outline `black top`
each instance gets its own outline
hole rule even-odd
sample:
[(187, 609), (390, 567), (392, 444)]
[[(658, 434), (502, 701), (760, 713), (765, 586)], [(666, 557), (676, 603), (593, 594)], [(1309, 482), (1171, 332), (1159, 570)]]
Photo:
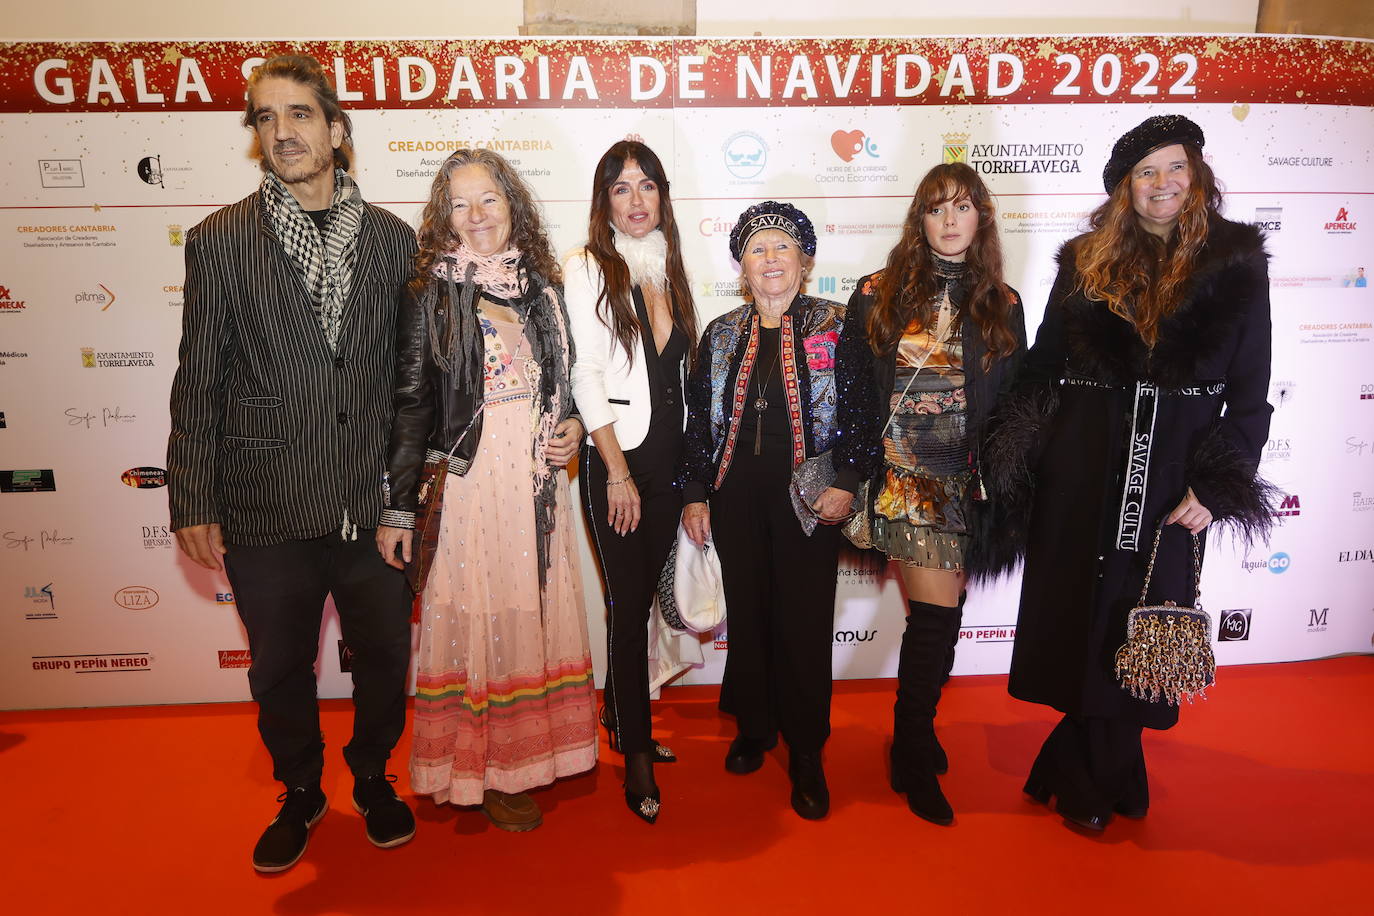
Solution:
[(325, 227), (328, 216), (330, 212), (330, 208), (326, 208), (321, 210), (305, 210), (306, 213), (312, 220), (321, 234), (325, 233)]
[[(760, 326), (759, 346), (748, 387), (745, 407), (742, 412), (736, 450), (737, 458), (753, 459), (756, 441), (760, 446), (760, 453), (771, 465), (780, 461), (785, 469), (791, 468), (791, 430), (789, 422), (785, 386), (779, 355), (781, 328)], [(760, 400), (767, 403), (760, 413), (758, 406)], [(758, 427), (761, 417), (762, 423), (761, 436)]]
[(642, 356), (645, 362), (651, 409), (649, 428), (639, 446), (624, 452), (632, 474), (673, 474), (681, 453), (683, 438), (684, 401), (681, 381), (683, 364), (687, 351), (687, 339), (675, 324), (661, 354), (656, 349), (653, 332), (641, 288), (637, 285), (632, 288), (632, 297), (641, 330)]

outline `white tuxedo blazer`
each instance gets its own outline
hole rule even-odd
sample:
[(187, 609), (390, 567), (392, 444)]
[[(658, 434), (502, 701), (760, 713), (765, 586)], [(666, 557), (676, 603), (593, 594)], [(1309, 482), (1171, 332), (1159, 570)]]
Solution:
[(627, 451), (641, 445), (649, 428), (652, 407), (642, 343), (637, 343), (633, 361), (610, 329), (598, 316), (596, 304), (602, 284), (602, 274), (594, 259), (581, 247), (567, 256), (564, 265), (564, 288), (575, 353), (571, 374), (571, 384), (574, 400), (588, 434), (609, 424), (615, 423), (614, 431), (621, 449)]

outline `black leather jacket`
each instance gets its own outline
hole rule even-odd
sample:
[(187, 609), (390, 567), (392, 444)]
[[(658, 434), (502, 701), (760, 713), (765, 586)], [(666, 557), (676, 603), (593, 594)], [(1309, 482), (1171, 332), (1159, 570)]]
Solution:
[[(402, 297), (397, 315), (395, 413), (388, 454), (388, 484), (381, 524), (412, 529), (418, 505), (418, 483), (427, 450), (451, 454), (450, 473), (465, 474), (479, 446), (482, 432), (482, 417), (479, 410), (484, 400), (484, 367), (481, 360), (467, 361), (446, 370), (435, 361), (428, 324), (431, 308), (438, 323), (436, 339), (447, 339), (447, 323), (459, 304), (451, 296), (447, 284), (433, 278), (418, 296), (409, 288)], [(551, 353), (540, 360), (544, 378), (541, 394), (547, 404), (547, 389), (559, 370)], [(533, 336), (540, 319), (533, 317), (524, 325), (526, 338)], [(525, 301), (533, 302), (544, 295), (543, 286), (528, 291)], [(564, 397), (559, 422), (571, 413), (571, 397)], [(561, 290), (554, 286), (559, 309), (564, 308)], [(479, 287), (472, 301), (479, 302), (483, 295)], [(462, 373), (455, 383), (454, 372)]]

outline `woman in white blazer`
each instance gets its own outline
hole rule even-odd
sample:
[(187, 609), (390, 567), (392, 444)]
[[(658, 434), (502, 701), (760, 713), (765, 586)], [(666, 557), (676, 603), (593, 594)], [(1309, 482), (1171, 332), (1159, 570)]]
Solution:
[(647, 633), (655, 586), (675, 536), (683, 502), (676, 481), (684, 424), (683, 377), (697, 340), (696, 317), (669, 195), (669, 183), (659, 158), (643, 143), (622, 140), (606, 151), (595, 170), (587, 245), (571, 254), (565, 264), (565, 288), (576, 356), (572, 371), (572, 393), (588, 434), (581, 461), (582, 497), (606, 589), (608, 666), (602, 721), (609, 731), (612, 748), (626, 754), (626, 805), (643, 820), (654, 823), (661, 803), (652, 765), (676, 760), (671, 751), (653, 740), (650, 727)]

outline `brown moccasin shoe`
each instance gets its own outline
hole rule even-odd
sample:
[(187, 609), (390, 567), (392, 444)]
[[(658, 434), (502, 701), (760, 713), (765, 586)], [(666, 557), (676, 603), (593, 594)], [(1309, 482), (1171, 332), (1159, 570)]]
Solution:
[(542, 822), (542, 814), (536, 802), (527, 793), (508, 794), (489, 789), (484, 791), (482, 809), (486, 815), (497, 828), (513, 832), (522, 832), (536, 829)]

